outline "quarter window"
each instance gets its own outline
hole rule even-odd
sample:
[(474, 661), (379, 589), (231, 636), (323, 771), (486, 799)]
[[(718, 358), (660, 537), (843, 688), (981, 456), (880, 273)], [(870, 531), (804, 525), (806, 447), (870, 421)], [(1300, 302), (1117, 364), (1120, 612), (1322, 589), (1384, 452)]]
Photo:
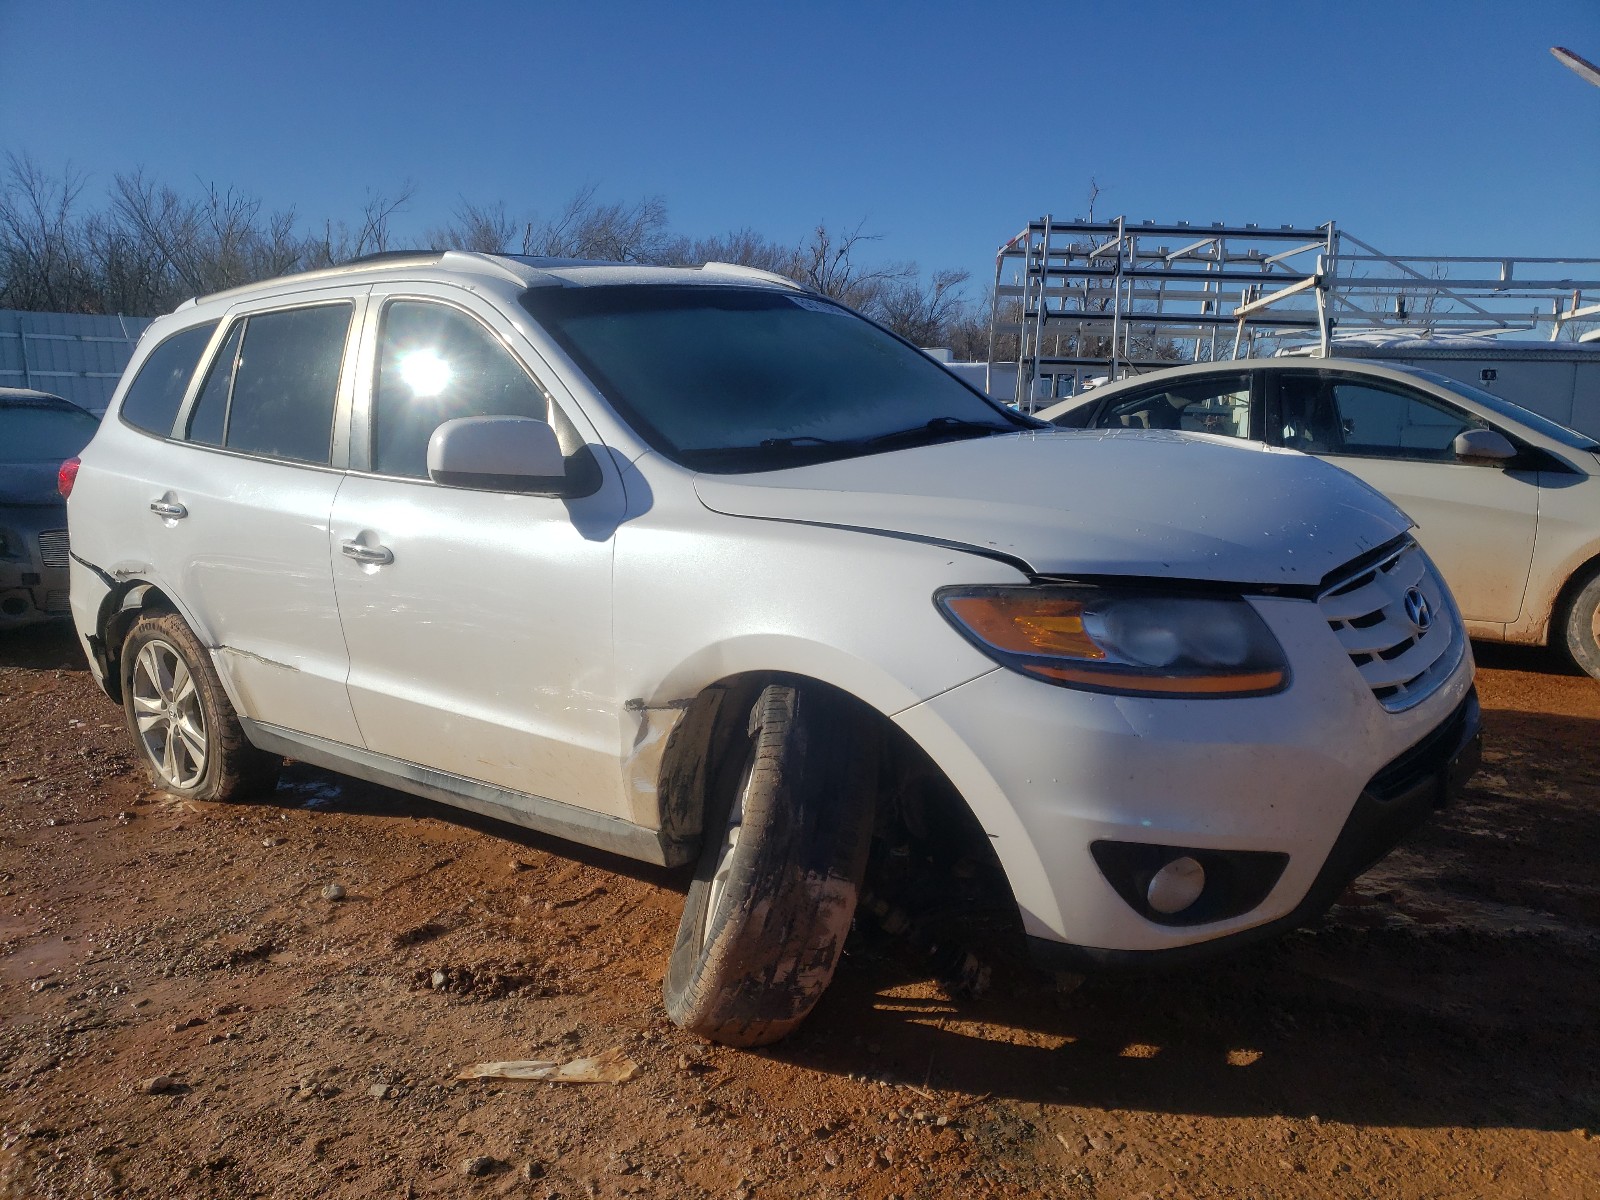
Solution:
[(200, 358), (215, 331), (217, 322), (213, 321), (178, 332), (165, 339), (147, 358), (124, 395), (120, 408), (120, 418), (139, 429), (163, 437), (171, 436), (178, 411)]
[(544, 393), (495, 335), (468, 314), (441, 304), (406, 300), (390, 302), (384, 313), (378, 351), (378, 370), (372, 414), (372, 465), (376, 473), (427, 479), (427, 446), (432, 433), (447, 420), (477, 416), (520, 416), (549, 420), (549, 404)]

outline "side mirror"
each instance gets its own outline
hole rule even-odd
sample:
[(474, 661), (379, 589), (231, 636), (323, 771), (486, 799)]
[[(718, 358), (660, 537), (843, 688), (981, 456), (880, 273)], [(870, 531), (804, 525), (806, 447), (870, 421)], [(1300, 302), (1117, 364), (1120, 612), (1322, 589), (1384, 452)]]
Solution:
[(436, 482), (473, 489), (554, 495), (564, 494), (567, 486), (565, 463), (556, 434), (550, 423), (532, 418), (511, 416), (455, 418), (438, 426), (429, 439), (427, 458), (429, 477)]
[(1502, 433), (1492, 429), (1471, 429), (1463, 432), (1454, 439), (1452, 447), (1457, 459), (1487, 465), (1502, 463), (1517, 456), (1517, 449)]

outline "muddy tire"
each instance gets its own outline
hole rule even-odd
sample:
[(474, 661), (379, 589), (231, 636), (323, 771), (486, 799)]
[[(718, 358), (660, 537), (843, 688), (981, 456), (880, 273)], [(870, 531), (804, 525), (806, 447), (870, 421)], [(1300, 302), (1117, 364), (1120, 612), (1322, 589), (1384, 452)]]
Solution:
[(121, 664), (125, 716), (132, 741), (155, 786), (173, 795), (211, 801), (225, 801), (272, 790), (283, 760), (253, 747), (247, 741), (206, 650), (179, 615), (166, 613), (143, 617), (133, 625), (124, 643)]
[(876, 761), (866, 723), (844, 698), (819, 686), (772, 685), (763, 690), (731, 747), (724, 754), (707, 808), (705, 844), (688, 897), (663, 988), (670, 1019), (691, 1032), (728, 1045), (753, 1046), (777, 1041), (803, 1021), (830, 982), (852, 921), (871, 836)]
[(1600, 569), (1592, 572), (1566, 607), (1561, 631), (1564, 636), (1564, 648), (1574, 663), (1592, 677), (1600, 680)]

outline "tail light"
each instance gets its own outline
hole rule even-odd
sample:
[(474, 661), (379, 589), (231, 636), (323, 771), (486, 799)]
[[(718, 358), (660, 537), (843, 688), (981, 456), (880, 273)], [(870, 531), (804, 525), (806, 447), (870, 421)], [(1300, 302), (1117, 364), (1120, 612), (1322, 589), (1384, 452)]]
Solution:
[(80, 458), (75, 456), (63, 462), (59, 468), (57, 485), (59, 492), (63, 498), (68, 498), (72, 492), (80, 466)]

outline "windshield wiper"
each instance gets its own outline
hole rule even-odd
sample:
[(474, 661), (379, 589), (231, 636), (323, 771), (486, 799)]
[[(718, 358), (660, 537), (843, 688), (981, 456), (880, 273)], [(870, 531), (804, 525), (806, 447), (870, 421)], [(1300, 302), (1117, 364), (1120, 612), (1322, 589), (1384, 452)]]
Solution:
[(836, 440), (809, 435), (798, 435), (798, 436), (766, 438), (758, 444), (760, 449), (785, 449), (832, 446), (842, 444)]
[(1017, 427), (948, 416), (940, 416), (932, 419), (922, 426), (891, 432), (863, 440), (859, 444), (864, 447), (876, 449), (888, 446), (907, 445), (953, 437), (981, 437), (996, 433), (1017, 432)]
[(924, 425), (865, 438), (832, 439), (811, 435), (801, 435), (766, 438), (756, 444), (684, 449), (677, 452), (685, 461), (699, 469), (726, 470), (773, 464), (774, 459), (785, 465), (864, 454), (890, 447), (958, 438), (967, 438), (1019, 431), (1020, 427), (943, 416), (932, 419)]

